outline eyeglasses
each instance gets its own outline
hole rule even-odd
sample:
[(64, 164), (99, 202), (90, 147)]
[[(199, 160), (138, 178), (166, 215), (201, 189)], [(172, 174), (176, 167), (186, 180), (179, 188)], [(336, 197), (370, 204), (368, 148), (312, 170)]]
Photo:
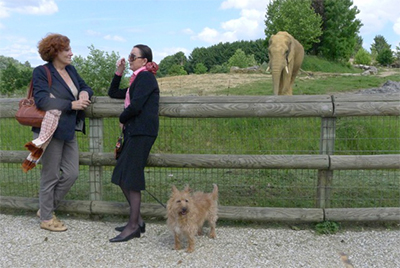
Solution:
[(139, 58), (144, 58), (146, 57), (141, 57), (134, 55), (136, 54), (131, 53), (131, 55), (130, 53), (128, 57), (129, 61), (134, 61)]

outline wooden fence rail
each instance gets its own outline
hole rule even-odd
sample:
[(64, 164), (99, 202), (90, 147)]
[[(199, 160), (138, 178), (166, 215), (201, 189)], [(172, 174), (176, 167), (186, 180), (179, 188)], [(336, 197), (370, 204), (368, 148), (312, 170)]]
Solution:
[[(235, 207), (221, 207), (219, 215), (221, 219), (240, 219), (245, 220), (313, 222), (326, 220), (349, 221), (385, 221), (400, 220), (400, 208), (364, 208), (342, 209), (330, 208), (330, 188), (334, 170), (400, 169), (400, 155), (333, 155), (336, 118), (354, 116), (400, 116), (400, 94), (379, 94), (371, 95), (349, 94), (338, 95), (282, 96), (223, 96), (201, 97), (190, 96), (180, 97), (161, 97), (159, 116), (187, 118), (226, 118), (259, 117), (284, 118), (295, 117), (321, 117), (320, 155), (227, 155), (195, 154), (151, 154), (148, 160), (148, 166), (159, 167), (263, 169), (318, 169), (317, 209)], [(102, 166), (111, 166), (115, 164), (112, 153), (102, 153), (103, 124), (102, 118), (119, 116), (122, 111), (123, 101), (102, 97), (93, 97), (91, 106), (85, 111), (90, 120), (90, 152), (80, 152), (80, 165), (90, 165), (90, 201), (65, 201), (60, 210), (97, 214), (101, 213), (128, 214), (127, 204), (101, 201), (101, 188), (100, 175)], [(0, 207), (32, 209), (37, 209), (37, 199), (0, 196)], [(0, 99), (0, 118), (13, 118), (18, 108), (19, 98)], [(5, 163), (20, 163), (26, 158), (26, 151), (0, 151), (0, 162)], [(160, 206), (152, 204), (143, 204), (143, 215), (163, 217), (166, 211)]]

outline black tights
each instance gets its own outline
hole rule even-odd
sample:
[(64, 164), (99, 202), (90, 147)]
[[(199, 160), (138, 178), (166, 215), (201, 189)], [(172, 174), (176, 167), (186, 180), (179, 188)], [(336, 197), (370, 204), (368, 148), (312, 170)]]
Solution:
[(142, 192), (138, 191), (129, 190), (121, 188), (130, 206), (130, 213), (129, 220), (126, 226), (119, 236), (124, 237), (125, 237), (131, 234), (139, 228), (139, 224), (143, 226), (143, 220), (140, 214), (141, 198), (141, 193)]

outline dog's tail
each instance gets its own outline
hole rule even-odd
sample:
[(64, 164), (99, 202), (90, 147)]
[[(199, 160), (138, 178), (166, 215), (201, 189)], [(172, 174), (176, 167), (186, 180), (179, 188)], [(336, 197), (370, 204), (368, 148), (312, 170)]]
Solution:
[(215, 200), (213, 201), (218, 200), (218, 188), (217, 184), (213, 184), (214, 187), (212, 193), (211, 192), (212, 199)]

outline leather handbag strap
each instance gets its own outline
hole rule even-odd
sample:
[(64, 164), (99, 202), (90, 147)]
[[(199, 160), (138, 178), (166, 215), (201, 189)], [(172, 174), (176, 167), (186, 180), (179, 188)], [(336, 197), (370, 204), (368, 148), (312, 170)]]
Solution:
[[(47, 66), (43, 65), (43, 66), (46, 71), (48, 82), (49, 90), (51, 87), (52, 83), (52, 79), (50, 71)], [(28, 93), (27, 96), (28, 100), (29, 99), (33, 97), (33, 81), (31, 80)]]

